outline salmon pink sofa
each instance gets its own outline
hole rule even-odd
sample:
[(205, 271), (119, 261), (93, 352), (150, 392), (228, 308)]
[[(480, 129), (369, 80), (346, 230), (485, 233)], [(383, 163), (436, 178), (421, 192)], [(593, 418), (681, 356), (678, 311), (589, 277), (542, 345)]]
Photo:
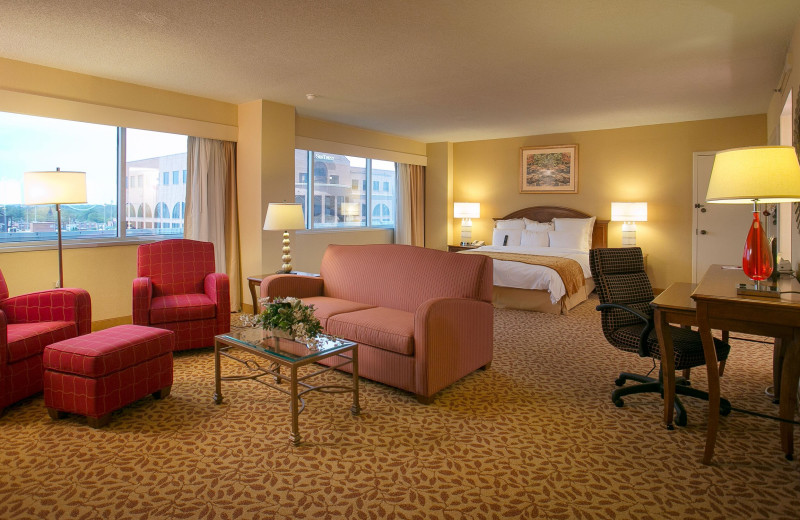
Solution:
[(357, 342), (359, 346), (359, 376), (414, 393), (421, 402), (429, 403), (437, 392), (475, 370), (491, 363), (493, 354), (492, 259), (481, 255), (463, 255), (413, 246), (386, 244), (364, 245), (329, 245), (323, 257), (319, 277), (283, 274), (266, 277), (261, 283), (261, 297), (298, 297), (306, 304), (313, 304), (325, 332)]

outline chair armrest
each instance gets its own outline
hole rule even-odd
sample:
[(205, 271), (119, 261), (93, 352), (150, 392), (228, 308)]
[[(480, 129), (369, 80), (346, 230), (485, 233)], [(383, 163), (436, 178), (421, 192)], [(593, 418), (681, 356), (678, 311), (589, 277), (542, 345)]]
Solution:
[(148, 277), (138, 277), (133, 280), (132, 289), (132, 323), (136, 325), (141, 325), (145, 326), (149, 325), (149, 311), (151, 304), (153, 290), (152, 285), (152, 280)]
[(267, 298), (272, 299), (280, 297), (288, 297), (303, 298), (323, 295), (324, 280), (320, 277), (314, 277), (301, 275), (281, 274), (266, 276), (261, 282), (260, 291), (260, 298)]
[(428, 397), (475, 370), (490, 363), (493, 356), (493, 323), (494, 311), (491, 303), (479, 300), (456, 298), (433, 298), (420, 305), (415, 312), (414, 321), (415, 338), (416, 394)]
[(654, 320), (646, 316), (632, 308), (624, 305), (611, 303), (597, 305), (596, 310), (600, 311), (612, 309), (619, 309), (634, 315), (644, 322), (645, 326), (642, 330), (640, 334), (638, 353), (641, 357), (649, 357), (648, 339), (650, 334), (654, 327)]
[(5, 313), (0, 309), (0, 367), (6, 366), (8, 362), (7, 335), (7, 319)]
[(230, 332), (230, 295), (229, 278), (227, 274), (221, 273), (211, 273), (206, 276), (204, 282), (204, 292), (216, 305), (216, 330), (215, 335)]
[(8, 298), (2, 301), (0, 309), (5, 312), (8, 323), (31, 323), (47, 321), (71, 321), (76, 323), (79, 335), (86, 334), (91, 331), (91, 300), (88, 292), (78, 288), (65, 288), (37, 292)]

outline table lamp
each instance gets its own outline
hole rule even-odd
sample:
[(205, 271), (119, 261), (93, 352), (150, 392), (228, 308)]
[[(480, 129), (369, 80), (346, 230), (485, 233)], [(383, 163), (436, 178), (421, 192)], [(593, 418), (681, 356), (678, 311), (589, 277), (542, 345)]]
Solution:
[(302, 205), (295, 203), (269, 203), (265, 218), (263, 229), (278, 231), (283, 230), (282, 266), (278, 273), (289, 273), (292, 269), (291, 263), (289, 230), (306, 229)]
[(611, 202), (611, 221), (619, 221), (623, 222), (622, 229), (622, 247), (632, 247), (636, 246), (636, 222), (647, 221), (647, 202)]
[(469, 245), (471, 242), (471, 233), (472, 223), (471, 218), (480, 218), (480, 203), (476, 203), (454, 202), (454, 218), (462, 218), (461, 229), (461, 245)]
[(770, 277), (773, 270), (773, 261), (772, 252), (763, 227), (760, 222), (757, 204), (790, 202), (800, 200), (800, 167), (794, 148), (790, 146), (760, 146), (726, 150), (716, 154), (707, 192), (706, 201), (710, 203), (753, 204), (753, 219), (744, 246), (742, 264), (744, 273), (756, 283), (752, 286), (739, 287), (737, 293), (780, 296), (776, 289), (758, 283)]
[(59, 276), (59, 287), (63, 288), (62, 240), (61, 219), (61, 204), (78, 204), (87, 202), (86, 179), (86, 172), (61, 171), (58, 167), (55, 171), (41, 171), (25, 172), (23, 178), (24, 204), (35, 205), (55, 204), (57, 216), (58, 252)]

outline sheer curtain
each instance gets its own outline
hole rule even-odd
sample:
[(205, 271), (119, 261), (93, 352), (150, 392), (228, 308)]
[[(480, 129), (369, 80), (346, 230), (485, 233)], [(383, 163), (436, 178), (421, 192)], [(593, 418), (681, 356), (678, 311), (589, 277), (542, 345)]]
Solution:
[(229, 274), (230, 282), (231, 310), (241, 311), (241, 286), (238, 211), (236, 184), (236, 143), (189, 136), (188, 141), (187, 152), (187, 185), (184, 228), (184, 236), (188, 239), (207, 241), (214, 244), (216, 271)]
[(397, 215), (395, 221), (395, 243), (424, 247), (424, 188), (425, 166), (397, 163)]

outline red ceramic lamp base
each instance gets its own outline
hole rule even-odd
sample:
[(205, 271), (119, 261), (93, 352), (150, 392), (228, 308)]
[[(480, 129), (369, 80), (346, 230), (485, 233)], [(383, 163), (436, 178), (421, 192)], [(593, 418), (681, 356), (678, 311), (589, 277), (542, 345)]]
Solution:
[(760, 281), (769, 278), (773, 271), (773, 261), (771, 247), (759, 219), (759, 211), (753, 211), (753, 220), (744, 247), (742, 263), (744, 273), (750, 278), (756, 281)]

